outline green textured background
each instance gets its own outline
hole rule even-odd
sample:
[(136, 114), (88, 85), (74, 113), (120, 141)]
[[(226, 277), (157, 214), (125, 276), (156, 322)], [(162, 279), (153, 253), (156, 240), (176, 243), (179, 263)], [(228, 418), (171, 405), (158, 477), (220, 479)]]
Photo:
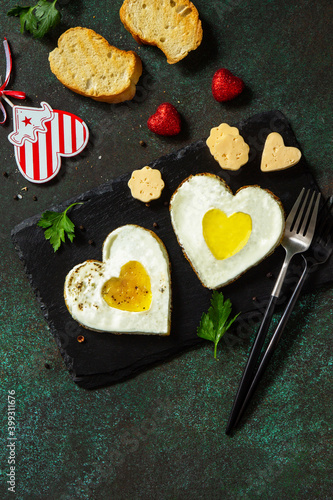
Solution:
[[(9, 38), (14, 58), (14, 70), (9, 89), (25, 90), (28, 96), (27, 105), (37, 106), (44, 99), (54, 108), (73, 112), (85, 120), (90, 129), (91, 140), (83, 155), (66, 160), (56, 181), (40, 186), (27, 183), (17, 170), (12, 146), (6, 139), (12, 128), (11, 117), (0, 130), (1, 194), (0, 244), (1, 286), (0, 332), (1, 346), (1, 473), (0, 498), (14, 498), (7, 490), (7, 390), (16, 390), (17, 443), (16, 448), (16, 499), (129, 499), (332, 499), (332, 289), (320, 290), (303, 297), (296, 307), (279, 348), (241, 426), (233, 437), (226, 437), (224, 431), (231, 405), (256, 327), (252, 326), (243, 338), (226, 337), (219, 347), (219, 363), (212, 358), (212, 345), (204, 345), (121, 384), (90, 392), (76, 387), (65, 368), (10, 240), (10, 228), (25, 218), (124, 173), (143, 166), (160, 156), (208, 135), (210, 128), (224, 121), (231, 124), (262, 111), (279, 108), (289, 120), (324, 195), (332, 194), (332, 24), (333, 6), (331, 0), (265, 0), (194, 1), (203, 22), (204, 39), (200, 48), (177, 65), (168, 65), (163, 54), (155, 47), (139, 46), (121, 24), (118, 13), (122, 1), (59, 0), (63, 17), (61, 24), (41, 41), (19, 34), (19, 20), (5, 17), (7, 10), (17, 4), (17, 0), (1, 2), (0, 35)], [(143, 60), (144, 72), (139, 82), (138, 93), (133, 102), (117, 105), (98, 103), (70, 92), (60, 84), (49, 70), (48, 54), (65, 28), (79, 25), (92, 28), (120, 48), (136, 50)], [(146, 127), (146, 121), (160, 103), (166, 101), (175, 104), (183, 117), (183, 132), (176, 138), (154, 136)], [(227, 104), (218, 104), (212, 97), (210, 89), (212, 75), (220, 67), (225, 67), (244, 79), (248, 88), (238, 99)], [(5, 74), (5, 61), (0, 47), (0, 74)], [(139, 140), (147, 141), (147, 148), (140, 147)], [(24, 197), (20, 200), (12, 199), (18, 192)]]

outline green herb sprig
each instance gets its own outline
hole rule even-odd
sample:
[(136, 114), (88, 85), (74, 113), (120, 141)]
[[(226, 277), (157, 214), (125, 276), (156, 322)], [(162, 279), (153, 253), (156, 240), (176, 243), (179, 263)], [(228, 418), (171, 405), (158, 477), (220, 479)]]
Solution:
[(67, 215), (67, 211), (75, 205), (81, 204), (83, 203), (73, 203), (63, 212), (47, 211), (43, 213), (41, 218), (37, 224), (40, 227), (46, 229), (44, 233), (45, 239), (49, 240), (55, 252), (60, 248), (61, 242), (65, 242), (65, 233), (69, 239), (72, 243), (75, 236), (74, 230), (75, 226), (73, 222), (69, 218)]
[(59, 23), (61, 19), (61, 14), (55, 6), (57, 0), (55, 0), (51, 3), (46, 0), (39, 0), (35, 6), (15, 6), (7, 12), (8, 16), (20, 17), (21, 33), (25, 31), (30, 32), (34, 38), (42, 38), (48, 31)]
[(214, 358), (217, 359), (217, 345), (222, 337), (236, 319), (240, 313), (239, 313), (227, 323), (227, 321), (231, 313), (232, 305), (230, 299), (224, 300), (224, 295), (220, 292), (214, 291), (211, 298), (211, 305), (207, 313), (203, 313), (197, 332), (197, 336), (214, 342)]

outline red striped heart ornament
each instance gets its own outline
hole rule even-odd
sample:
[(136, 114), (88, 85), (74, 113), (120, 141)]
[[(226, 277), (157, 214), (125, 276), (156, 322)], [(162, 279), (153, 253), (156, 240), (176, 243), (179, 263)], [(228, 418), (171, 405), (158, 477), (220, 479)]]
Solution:
[(53, 110), (47, 102), (41, 102), (41, 108), (35, 108), (23, 106), (13, 106), (13, 132), (7, 137), (14, 146), (16, 160), (19, 170), (28, 181), (35, 183), (41, 183), (48, 182), (58, 174), (61, 166), (61, 157), (70, 157), (79, 154), (87, 145), (89, 138), (89, 129), (82, 119), (71, 113), (59, 110)]

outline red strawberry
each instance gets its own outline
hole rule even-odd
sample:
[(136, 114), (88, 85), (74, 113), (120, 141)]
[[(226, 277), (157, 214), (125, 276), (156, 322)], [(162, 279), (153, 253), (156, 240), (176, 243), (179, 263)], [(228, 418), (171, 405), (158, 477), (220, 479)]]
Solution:
[(159, 105), (155, 113), (148, 119), (147, 124), (149, 129), (153, 132), (160, 135), (169, 136), (176, 135), (180, 132), (181, 128), (181, 119), (179, 114), (176, 108), (172, 104), (168, 103), (164, 103)]
[(231, 100), (239, 95), (243, 90), (245, 86), (244, 82), (239, 78), (235, 76), (228, 70), (223, 67), (215, 72), (212, 82), (212, 90), (213, 96), (218, 102), (222, 102)]

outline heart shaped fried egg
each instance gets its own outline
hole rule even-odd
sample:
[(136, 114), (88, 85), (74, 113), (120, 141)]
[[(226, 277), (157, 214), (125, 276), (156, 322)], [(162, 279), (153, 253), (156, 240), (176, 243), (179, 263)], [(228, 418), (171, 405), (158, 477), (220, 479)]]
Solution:
[(89, 260), (74, 267), (67, 275), (64, 288), (64, 296), (67, 307), (72, 317), (82, 325), (93, 330), (117, 333), (150, 334), (169, 335), (170, 331), (171, 300), (170, 269), (168, 254), (162, 242), (153, 232), (136, 225), (126, 225), (118, 228), (109, 234), (103, 245), (103, 261)]
[(234, 196), (228, 185), (219, 177), (208, 173), (195, 175), (185, 179), (172, 196), (170, 204), (170, 216), (175, 233), (185, 255), (204, 286), (211, 289), (216, 289), (231, 282), (271, 253), (280, 242), (284, 231), (284, 212), (280, 201), (269, 191), (256, 186), (243, 187)]

